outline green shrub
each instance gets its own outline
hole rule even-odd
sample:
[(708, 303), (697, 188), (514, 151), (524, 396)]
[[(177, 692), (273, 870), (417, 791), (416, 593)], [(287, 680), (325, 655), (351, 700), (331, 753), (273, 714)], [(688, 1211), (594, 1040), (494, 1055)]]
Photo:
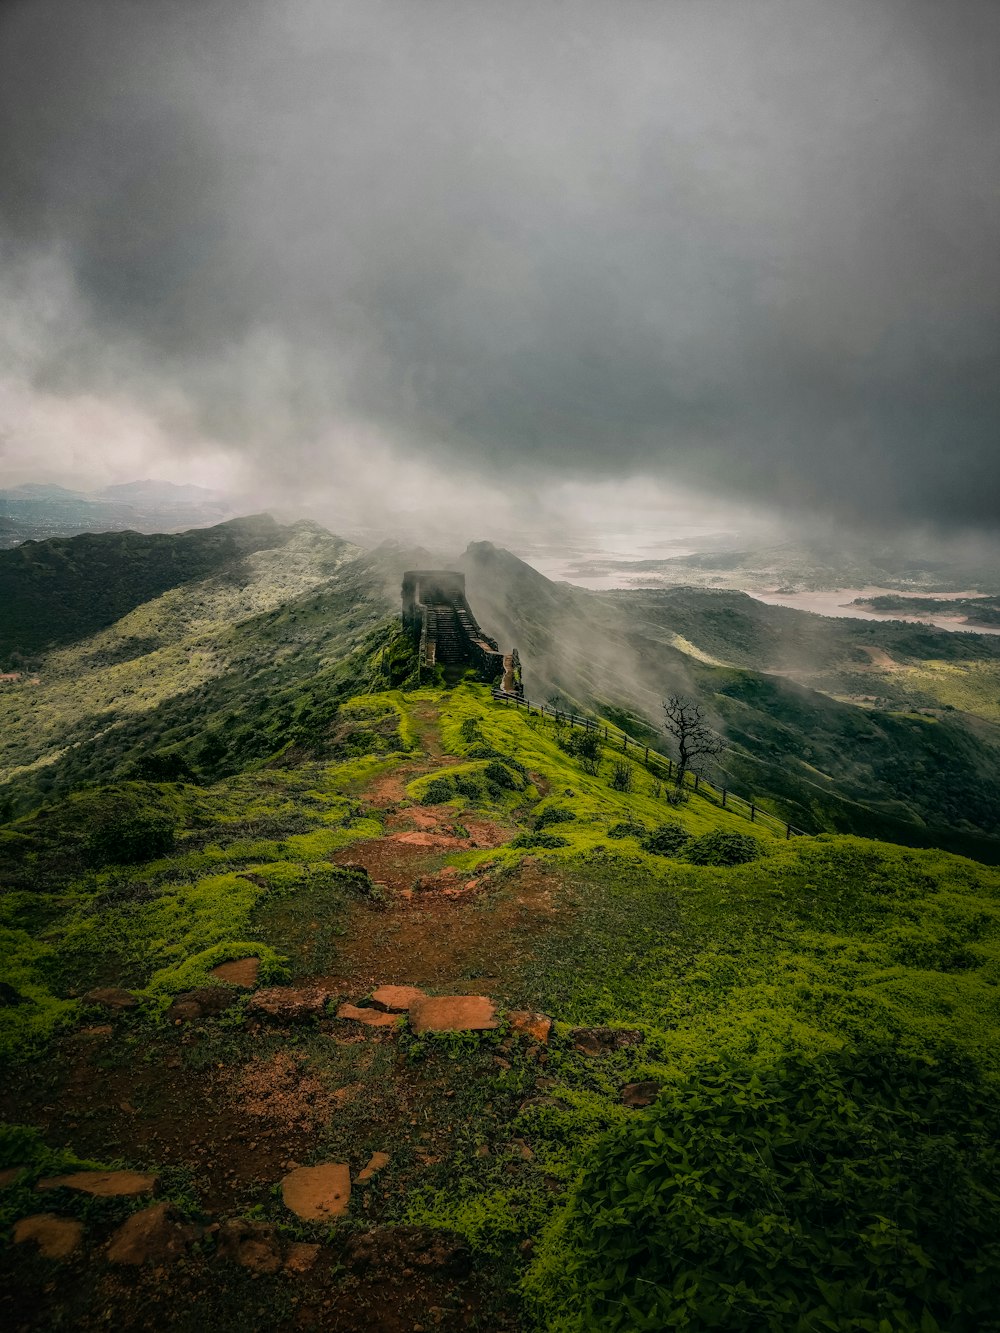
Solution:
[(523, 790), (525, 784), (521, 775), (515, 772), (504, 762), (494, 759), (487, 764), (483, 771), (483, 775), (486, 781), (503, 789), (518, 791)]
[(610, 785), (613, 790), (625, 793), (632, 792), (634, 784), (634, 766), (626, 760), (619, 760), (614, 763), (610, 779)]
[(1000, 1102), (971, 1066), (941, 1058), (934, 1065), (878, 1048), (823, 1057), (793, 1053), (773, 1063), (718, 1064), (697, 1069), (664, 1089), (652, 1109), (603, 1141), (589, 1164), (563, 1216), (548, 1230), (526, 1285), (547, 1327), (562, 1330), (739, 1330), (850, 1333), (972, 1333), (998, 1329), (995, 1276), (1000, 1270)]
[(618, 822), (610, 826), (607, 831), (607, 836), (613, 839), (621, 839), (632, 836), (643, 838), (648, 832), (646, 825), (629, 820)]
[(164, 815), (126, 809), (106, 818), (91, 831), (84, 843), (84, 857), (89, 864), (96, 866), (108, 864), (134, 864), (154, 860), (170, 853), (174, 849), (176, 833), (173, 821)]
[(577, 818), (576, 813), (572, 810), (565, 807), (551, 806), (537, 813), (534, 822), (534, 827), (537, 831), (554, 824), (570, 822)]
[(420, 797), (421, 804), (428, 805), (443, 803), (452, 800), (455, 794), (455, 789), (450, 779), (443, 777), (436, 777), (428, 783)]
[(543, 832), (530, 831), (522, 833), (512, 841), (511, 846), (517, 848), (538, 848), (553, 849), (570, 845), (568, 839), (559, 835)]
[(481, 801), (486, 797), (487, 793), (483, 780), (478, 774), (464, 773), (456, 775), (453, 779), (455, 791), (469, 800), (474, 801)]
[(690, 842), (690, 836), (684, 826), (675, 821), (667, 821), (650, 831), (642, 840), (642, 848), (651, 853), (666, 856), (674, 856)]
[(717, 866), (732, 866), (747, 863), (760, 858), (764, 853), (764, 848), (758, 839), (750, 834), (744, 834), (717, 829), (705, 834), (691, 842), (686, 851), (686, 859), (694, 864)]

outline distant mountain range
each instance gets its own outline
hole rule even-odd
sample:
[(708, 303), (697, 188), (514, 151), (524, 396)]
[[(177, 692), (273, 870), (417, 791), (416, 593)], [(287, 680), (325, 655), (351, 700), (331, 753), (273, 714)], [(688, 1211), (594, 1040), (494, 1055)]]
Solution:
[(233, 515), (233, 509), (219, 493), (192, 484), (182, 485), (148, 479), (109, 486), (93, 492), (82, 492), (52, 484), (28, 483), (0, 491), (0, 547), (14, 547), (25, 541), (77, 535), (81, 533), (132, 530), (142, 532), (171, 532), (213, 525)]

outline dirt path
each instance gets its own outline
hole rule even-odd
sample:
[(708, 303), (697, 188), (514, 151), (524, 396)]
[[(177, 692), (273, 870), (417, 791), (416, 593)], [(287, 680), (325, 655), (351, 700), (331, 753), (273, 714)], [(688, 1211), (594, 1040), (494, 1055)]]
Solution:
[[(72, 1299), (42, 1276), (0, 1301), (13, 1327), (43, 1327), (50, 1318), (84, 1330), (118, 1326), (188, 1328), (196, 1312), (233, 1290), (234, 1311), (214, 1319), (220, 1328), (256, 1326), (405, 1333), (420, 1329), (514, 1329), (517, 1320), (489, 1268), (439, 1260), (414, 1258), (407, 1246), (433, 1255), (437, 1232), (397, 1228), (412, 1190), (434, 1181), (446, 1188), (451, 1154), (472, 1152), (463, 1138), (470, 1127), (503, 1147), (520, 1100), (542, 1079), (544, 1057), (505, 1092), (493, 1084), (498, 1070), (511, 1065), (485, 1047), (454, 1067), (445, 1057), (409, 1062), (396, 1028), (371, 1028), (325, 1015), (304, 1024), (254, 1018), (228, 1027), (218, 1019), (154, 1028), (127, 1013), (54, 1042), (44, 1058), (27, 1067), (17, 1086), (0, 1089), (0, 1118), (35, 1125), (47, 1140), (91, 1159), (150, 1167), (194, 1197), (213, 1226), (250, 1214), (287, 1222), (278, 1187), (286, 1172), (317, 1160), (345, 1161), (356, 1175), (374, 1151), (388, 1153), (391, 1163), (377, 1187), (362, 1190), (351, 1208), (354, 1224), (375, 1227), (377, 1257), (353, 1264), (345, 1241), (319, 1242), (319, 1257), (306, 1274), (257, 1273), (252, 1299), (210, 1248), (183, 1268), (140, 1269), (134, 1280), (108, 1269), (102, 1257), (113, 1223), (87, 1221), (91, 1263), (76, 1262)], [(385, 833), (344, 848), (333, 860), (364, 867), (379, 887), (380, 901), (357, 901), (328, 924), (337, 937), (335, 970), (303, 976), (295, 986), (318, 987), (355, 1004), (381, 984), (409, 984), (451, 994), (483, 994), (507, 1003), (517, 1000), (518, 967), (562, 912), (559, 881), (528, 857), (513, 870), (462, 869), (448, 863), (458, 853), (501, 847), (517, 833), (516, 825), (444, 806), (410, 805), (405, 787), (417, 777), (462, 761), (444, 752), (436, 708), (421, 703), (413, 716), (421, 751), (370, 782), (359, 794), (362, 810), (379, 818)], [(167, 1287), (176, 1306), (169, 1322), (160, 1322)]]

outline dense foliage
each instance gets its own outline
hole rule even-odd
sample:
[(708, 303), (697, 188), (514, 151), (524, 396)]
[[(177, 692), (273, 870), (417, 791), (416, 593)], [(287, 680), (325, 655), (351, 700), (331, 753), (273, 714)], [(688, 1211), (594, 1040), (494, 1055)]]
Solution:
[(755, 1061), (701, 1065), (663, 1090), (653, 1110), (601, 1143), (547, 1245), (546, 1263), (531, 1281), (552, 1329), (654, 1330), (745, 1330), (749, 1333), (805, 1333), (810, 1330), (875, 1333), (980, 1333), (1000, 1327), (996, 1282), (1000, 1267), (1000, 1102), (968, 1062), (908, 1060), (887, 1049), (861, 1049), (819, 1057), (793, 1052), (771, 1063)]

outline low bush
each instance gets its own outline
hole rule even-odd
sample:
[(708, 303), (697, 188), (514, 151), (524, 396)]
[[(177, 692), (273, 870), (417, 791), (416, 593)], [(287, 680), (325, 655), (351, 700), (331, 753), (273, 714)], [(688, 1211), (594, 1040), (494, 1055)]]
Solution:
[(547, 1327), (561, 1330), (754, 1330), (760, 1333), (822, 1329), (834, 1333), (977, 1333), (998, 1328), (995, 1273), (1000, 1272), (1000, 1100), (969, 1064), (942, 1055), (934, 1064), (874, 1047), (825, 1056), (795, 1052), (776, 1061), (704, 1065), (664, 1088), (650, 1111), (608, 1137), (596, 1151), (562, 1217), (550, 1226), (526, 1283)]
[(685, 853), (686, 859), (694, 864), (716, 866), (733, 866), (754, 861), (764, 855), (764, 848), (760, 841), (751, 834), (744, 834), (718, 829), (705, 834), (691, 842)]
[(428, 783), (420, 797), (421, 804), (426, 805), (440, 804), (451, 800), (455, 795), (455, 791), (450, 779), (443, 777), (436, 777)]
[(613, 839), (621, 839), (632, 836), (643, 838), (648, 832), (646, 825), (629, 820), (618, 822), (610, 826), (607, 831), (607, 836)]
[(486, 766), (483, 771), (483, 775), (487, 782), (503, 789), (517, 791), (523, 790), (525, 785), (523, 777), (505, 763), (493, 758)]
[(609, 781), (613, 790), (625, 793), (632, 792), (634, 784), (634, 766), (626, 760), (619, 760), (614, 763)]
[(553, 849), (571, 845), (568, 840), (560, 835), (543, 832), (532, 831), (520, 834), (512, 841), (511, 846), (517, 848), (536, 848)]
[(690, 835), (683, 825), (675, 821), (667, 821), (650, 831), (642, 840), (642, 849), (654, 854), (666, 856), (674, 856), (690, 842)]
[(570, 822), (577, 818), (576, 813), (572, 810), (565, 807), (551, 806), (537, 813), (534, 822), (534, 827), (537, 831), (554, 824)]

